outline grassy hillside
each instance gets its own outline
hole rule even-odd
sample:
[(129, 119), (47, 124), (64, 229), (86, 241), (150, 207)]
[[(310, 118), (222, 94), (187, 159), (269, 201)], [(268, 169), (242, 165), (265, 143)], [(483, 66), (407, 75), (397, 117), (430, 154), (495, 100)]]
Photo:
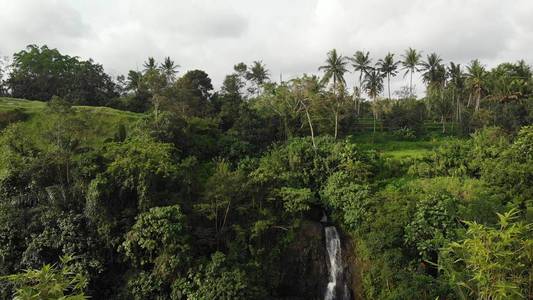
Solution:
[[(375, 135), (372, 134), (370, 126), (366, 132), (355, 134), (349, 137), (351, 141), (358, 144), (364, 149), (374, 149), (380, 152), (395, 158), (402, 158), (407, 157), (420, 158), (427, 154), (433, 149), (454, 138), (444, 136), (439, 134), (440, 128), (437, 130), (432, 130), (435, 124), (426, 124), (426, 128), (431, 134), (423, 138), (412, 141), (399, 140), (388, 132), (381, 132), (379, 128)], [(143, 114), (124, 111), (106, 107), (82, 106), (74, 106), (75, 110), (83, 117), (90, 129), (89, 133), (88, 143), (99, 143), (108, 138), (113, 136), (116, 131), (120, 123), (129, 127), (143, 116)], [(36, 136), (46, 122), (46, 103), (41, 101), (35, 101), (11, 98), (4, 98), (0, 97), (0, 114), (18, 111), (22, 112), (27, 118), (23, 126), (29, 135)], [(362, 122), (370, 124), (373, 120), (369, 119)]]
[[(99, 143), (108, 138), (113, 136), (120, 124), (124, 124), (127, 128), (137, 121), (142, 118), (143, 114), (124, 111), (106, 107), (74, 106), (75, 111), (81, 116), (89, 130), (90, 134), (87, 138), (87, 143)], [(41, 101), (33, 101), (20, 99), (0, 97), (0, 116), (9, 116), (16, 112), (25, 119), (22, 125), (26, 133), (30, 136), (37, 136), (37, 134), (45, 126), (47, 117), (46, 109), (46, 103)]]

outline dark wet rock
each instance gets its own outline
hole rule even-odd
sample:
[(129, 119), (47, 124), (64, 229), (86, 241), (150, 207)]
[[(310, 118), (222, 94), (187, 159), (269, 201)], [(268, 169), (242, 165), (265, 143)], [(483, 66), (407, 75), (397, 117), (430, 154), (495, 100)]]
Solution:
[(304, 221), (296, 233), (294, 240), (289, 246), (281, 261), (281, 284), (279, 290), (280, 299), (322, 299), (323, 295), (328, 279), (328, 271), (326, 263), (327, 255), (325, 246), (323, 225), (318, 222), (312, 221)]
[(345, 279), (350, 290), (352, 298), (355, 300), (363, 299), (362, 288), (361, 267), (361, 263), (358, 259), (356, 252), (356, 245), (354, 240), (350, 236), (341, 234), (342, 244), (342, 252), (343, 260), (345, 267)]

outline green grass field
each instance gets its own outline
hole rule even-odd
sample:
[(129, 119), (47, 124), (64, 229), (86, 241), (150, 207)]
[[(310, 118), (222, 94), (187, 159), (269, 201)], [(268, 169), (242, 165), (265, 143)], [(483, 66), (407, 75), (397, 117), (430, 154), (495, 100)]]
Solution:
[(360, 133), (348, 137), (350, 141), (359, 145), (364, 150), (375, 150), (388, 156), (399, 159), (408, 157), (415, 158), (421, 158), (429, 154), (432, 150), (453, 140), (457, 140), (457, 137), (443, 135), (441, 134), (433, 134), (425, 136), (413, 141), (401, 140), (387, 132), (378, 132), (374, 135), (371, 133)]
[[(129, 128), (135, 122), (143, 117), (143, 114), (124, 111), (106, 107), (74, 106), (75, 110), (85, 122), (89, 133), (86, 144), (95, 143), (99, 144), (106, 139), (114, 136), (117, 131), (118, 126), (122, 124)], [(29, 136), (36, 137), (41, 130), (46, 126), (47, 117), (45, 108), (47, 103), (40, 101), (34, 101), (19, 99), (0, 97), (0, 112), (6, 112), (18, 110), (22, 111), (27, 117), (22, 126), (25, 133)]]
[(451, 141), (459, 139), (449, 132), (453, 130), (453, 125), (448, 123), (446, 127), (447, 133), (442, 134), (442, 124), (428, 121), (423, 126), (425, 132), (422, 136), (418, 137), (414, 140), (402, 140), (387, 131), (382, 125), (380, 121), (376, 121), (376, 133), (373, 135), (374, 121), (372, 118), (362, 118), (358, 120), (357, 128), (363, 132), (359, 132), (348, 137), (350, 141), (357, 144), (364, 150), (375, 150), (383, 154), (396, 159), (407, 158), (421, 158), (431, 153), (432, 150)]
[[(30, 114), (37, 114), (42, 113), (46, 106), (46, 102), (40, 101), (33, 101), (29, 100), (12, 98), (0, 97), (0, 111), (9, 111), (19, 109), (26, 113)], [(127, 118), (136, 119), (140, 118), (142, 114), (132, 112), (124, 111), (119, 110), (107, 107), (83, 106), (74, 106), (75, 110), (82, 113), (90, 113), (109, 116), (113, 116), (121, 118)]]

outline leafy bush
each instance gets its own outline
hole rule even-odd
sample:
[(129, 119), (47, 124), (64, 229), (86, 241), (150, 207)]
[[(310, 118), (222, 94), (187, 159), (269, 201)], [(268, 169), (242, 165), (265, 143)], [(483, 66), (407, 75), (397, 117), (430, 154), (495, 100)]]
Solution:
[(176, 280), (172, 287), (172, 294), (171, 299), (181, 300), (182, 299), (196, 299), (201, 300), (218, 299), (222, 300), (245, 299), (260, 299), (260, 291), (257, 290), (250, 281), (245, 271), (229, 261), (223, 253), (216, 252), (211, 256), (211, 260), (190, 271), (187, 279), (183, 278)]
[(518, 210), (511, 210), (503, 214), (498, 214), (499, 222), (497, 227), (489, 227), (473, 222), (466, 222), (468, 229), (464, 237), (456, 242), (451, 242), (441, 251), (442, 259), (440, 265), (441, 270), (456, 289), (458, 294), (464, 299), (468, 297), (479, 299), (525, 299), (531, 296), (530, 291), (532, 266), (533, 262), (533, 243), (531, 236), (533, 229), (531, 225), (518, 221)]
[(164, 290), (169, 288), (175, 277), (186, 272), (191, 256), (187, 232), (185, 226), (185, 217), (178, 206), (170, 206), (166, 207), (157, 207), (139, 215), (136, 222), (126, 236), (122, 246), (123, 252), (139, 272), (129, 280), (130, 293), (137, 299), (151, 298), (157, 295), (164, 295)]
[(405, 228), (405, 239), (408, 244), (414, 245), (423, 259), (433, 261), (435, 260), (437, 251), (455, 237), (455, 230), (458, 225), (456, 220), (458, 200), (451, 195), (440, 193), (426, 196), (416, 203), (416, 208), (413, 218)]
[(354, 181), (345, 171), (340, 171), (331, 175), (328, 179), (327, 183), (322, 192), (324, 204), (338, 211), (342, 216), (343, 224), (352, 230), (357, 230), (363, 223), (367, 221), (371, 214), (372, 199), (369, 186), (352, 182)]
[(390, 130), (397, 130), (402, 128), (406, 128), (418, 134), (422, 132), (424, 120), (426, 112), (425, 106), (422, 102), (412, 99), (408, 99), (395, 102), (390, 111), (386, 111), (383, 116), (383, 124)]
[(0, 111), (0, 130), (4, 128), (8, 125), (12, 123), (18, 122), (26, 120), (29, 116), (20, 109), (14, 109), (16, 110), (6, 111)]
[(0, 278), (14, 283), (16, 287), (14, 295), (14, 299), (53, 299), (80, 300), (89, 299), (89, 297), (85, 296), (84, 291), (87, 285), (87, 280), (83, 275), (74, 272), (71, 266), (73, 258), (69, 256), (63, 256), (59, 265), (54, 265), (46, 264), (40, 269), (31, 269), (21, 273), (2, 277)]
[(411, 141), (416, 139), (416, 135), (414, 130), (411, 129), (406, 127), (402, 127), (392, 132), (393, 136), (394, 136), (400, 140), (407, 140)]

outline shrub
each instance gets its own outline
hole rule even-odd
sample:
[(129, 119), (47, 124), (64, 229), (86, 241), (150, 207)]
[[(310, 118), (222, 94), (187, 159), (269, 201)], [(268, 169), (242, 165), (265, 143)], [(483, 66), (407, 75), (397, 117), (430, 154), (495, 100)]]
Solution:
[(20, 109), (14, 109), (16, 110), (8, 111), (0, 111), (0, 129), (4, 128), (8, 125), (12, 123), (23, 121), (27, 119), (28, 117), (29, 116)]

